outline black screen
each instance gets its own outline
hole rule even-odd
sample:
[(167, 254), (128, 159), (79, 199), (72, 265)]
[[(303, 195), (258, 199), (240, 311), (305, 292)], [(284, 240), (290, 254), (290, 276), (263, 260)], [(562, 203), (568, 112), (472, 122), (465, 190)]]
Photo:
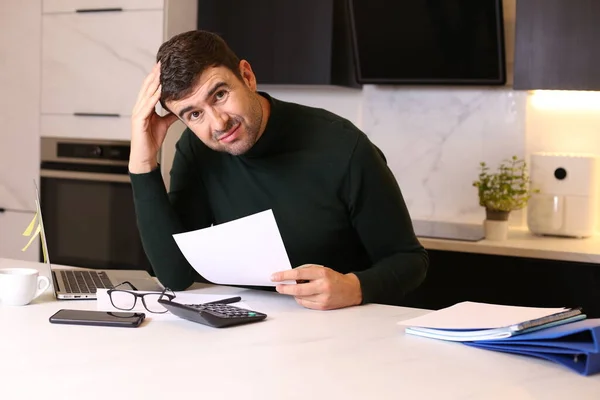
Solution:
[(49, 318), (51, 323), (63, 324), (86, 325), (106, 326), (137, 327), (145, 320), (145, 313), (121, 312), (109, 312), (90, 310), (78, 310), (62, 309), (57, 312)]
[(76, 310), (64, 309), (55, 314), (55, 318), (58, 319), (68, 321), (83, 321), (106, 322), (122, 322), (124, 323), (137, 321), (143, 313), (131, 312), (110, 312), (90, 310)]
[(52, 263), (90, 268), (125, 269), (140, 269), (151, 270), (149, 262), (145, 255), (137, 227), (131, 184), (127, 182), (110, 182), (79, 179), (67, 179), (45, 177), (41, 178), (41, 202), (45, 233), (48, 244), (49, 257)]
[(448, 83), (505, 84), (505, 78), (502, 0), (350, 0), (351, 23), (358, 69), (357, 74), (360, 83)]

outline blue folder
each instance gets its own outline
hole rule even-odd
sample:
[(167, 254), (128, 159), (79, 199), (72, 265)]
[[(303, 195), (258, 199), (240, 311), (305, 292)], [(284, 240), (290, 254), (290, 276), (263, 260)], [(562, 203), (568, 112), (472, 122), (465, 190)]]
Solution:
[(600, 319), (587, 319), (583, 320), (506, 338), (497, 340), (486, 340), (467, 342), (462, 342), (469, 346), (491, 350), (537, 357), (558, 363), (585, 376), (592, 375), (600, 372)]

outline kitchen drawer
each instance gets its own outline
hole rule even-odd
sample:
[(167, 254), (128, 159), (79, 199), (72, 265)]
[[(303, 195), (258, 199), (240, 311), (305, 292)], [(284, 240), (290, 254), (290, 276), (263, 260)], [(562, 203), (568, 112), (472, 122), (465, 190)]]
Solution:
[(131, 134), (131, 121), (129, 117), (84, 117), (53, 115), (42, 115), (40, 133), (41, 137), (60, 137), (90, 139), (107, 139), (130, 140)]
[(153, 9), (162, 10), (164, 5), (164, 0), (43, 0), (43, 13), (58, 13), (82, 11), (102, 10), (119, 8), (125, 10), (146, 10)]
[(41, 109), (42, 114), (55, 114), (94, 113), (130, 115), (142, 82), (154, 65), (156, 53), (162, 42), (163, 22), (163, 11), (124, 11), (124, 12), (47, 14), (43, 16), (42, 37), (42, 76)]
[[(6, 211), (0, 213), (0, 258), (7, 258), (28, 261), (39, 261), (40, 246), (39, 235), (26, 251), (22, 253), (21, 249), (29, 242), (29, 237), (22, 235), (36, 213), (32, 212), (14, 212)], [(32, 194), (34, 197), (33, 187), (32, 183)]]

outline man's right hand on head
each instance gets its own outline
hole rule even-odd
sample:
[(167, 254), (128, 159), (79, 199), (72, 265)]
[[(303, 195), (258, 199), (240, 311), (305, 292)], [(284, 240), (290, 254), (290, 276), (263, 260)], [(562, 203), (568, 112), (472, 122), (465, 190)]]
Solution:
[(131, 148), (129, 164), (129, 171), (132, 173), (146, 173), (151, 171), (157, 167), (157, 158), (158, 152), (164, 141), (168, 128), (177, 120), (177, 116), (171, 113), (164, 116), (159, 116), (156, 112), (155, 108), (159, 101), (161, 95), (160, 74), (160, 63), (157, 63), (144, 81), (139, 92), (135, 105), (132, 111), (131, 124)]

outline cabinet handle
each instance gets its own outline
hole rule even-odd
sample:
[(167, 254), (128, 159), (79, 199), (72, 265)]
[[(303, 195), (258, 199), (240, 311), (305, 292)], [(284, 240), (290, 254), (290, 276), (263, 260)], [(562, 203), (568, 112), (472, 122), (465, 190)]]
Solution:
[(114, 113), (94, 113), (78, 112), (74, 112), (73, 114), (74, 116), (93, 117), (120, 117), (120, 114)]
[(76, 12), (79, 13), (86, 13), (105, 12), (120, 12), (124, 10), (121, 8), (99, 8), (97, 9), (76, 9)]
[(0, 214), (3, 213), (7, 212), (20, 213), (34, 213), (31, 211), (16, 209), (12, 209), (8, 208), (0, 207)]

